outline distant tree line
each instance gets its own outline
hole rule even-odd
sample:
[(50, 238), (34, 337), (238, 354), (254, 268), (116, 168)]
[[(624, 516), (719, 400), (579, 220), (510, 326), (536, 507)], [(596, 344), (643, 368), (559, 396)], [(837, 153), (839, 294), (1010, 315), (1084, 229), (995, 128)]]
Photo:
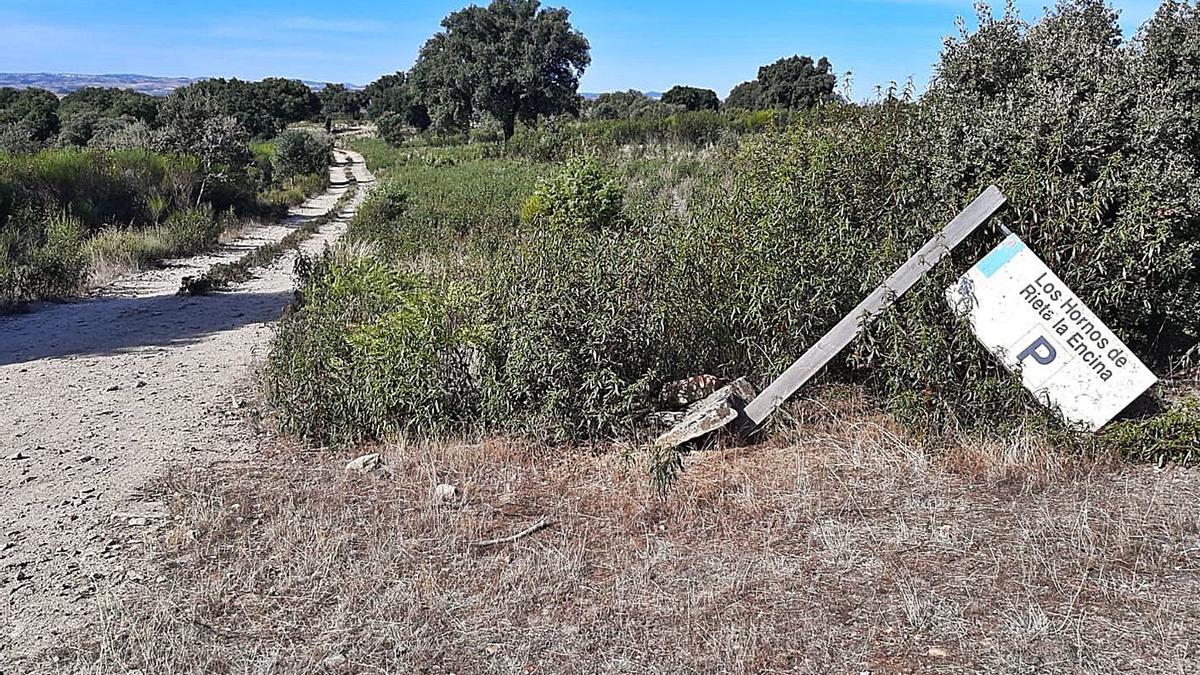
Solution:
[(485, 7), (473, 6), (449, 15), (442, 23), (443, 30), (426, 42), (412, 71), (386, 75), (359, 92), (326, 91), (331, 100), (353, 101), (353, 108), (376, 122), (382, 136), (391, 143), (400, 143), (413, 131), (466, 132), (489, 117), (497, 122), (505, 139), (511, 138), (518, 122), (533, 124), (541, 117), (572, 115), (601, 120), (665, 118), (680, 112), (716, 111), (722, 108), (797, 110), (836, 100), (836, 77), (828, 60), (796, 55), (759, 68), (757, 79), (738, 86), (723, 104), (714, 90), (683, 85), (675, 86), (656, 99), (635, 90), (606, 93), (586, 102), (577, 93), (579, 78), (590, 61), (588, 41), (569, 24), (569, 12), (561, 9), (542, 9), (536, 0), (495, 0)]
[(318, 119), (323, 112), (322, 99), (301, 81), (275, 78), (254, 82), (232, 79), (215, 78), (193, 83), (161, 98), (125, 89), (90, 87), (78, 90), (60, 99), (51, 92), (35, 88), (25, 89), (0, 88), (0, 149), (12, 152), (30, 152), (49, 146), (135, 147), (140, 146), (162, 149), (175, 139), (186, 152), (208, 118), (231, 117), (238, 133), (250, 138), (271, 139), (290, 123)]
[(636, 90), (604, 93), (584, 103), (582, 112), (583, 118), (598, 120), (627, 120), (668, 117), (681, 112), (716, 111), (722, 109), (753, 110), (805, 110), (821, 104), (839, 100), (835, 90), (837, 81), (829, 61), (823, 58), (815, 62), (809, 57), (792, 56), (761, 67), (755, 80), (743, 83), (734, 88), (724, 102), (719, 99), (717, 93), (710, 89), (682, 85), (674, 86), (657, 99)]
[(519, 123), (532, 125), (545, 116), (578, 115), (591, 119), (664, 118), (683, 111), (715, 111), (721, 108), (796, 110), (835, 100), (836, 79), (829, 61), (796, 55), (759, 68), (757, 79), (737, 86), (723, 104), (714, 90), (682, 85), (672, 87), (658, 101), (634, 90), (604, 94), (586, 103), (578, 94), (579, 80), (590, 61), (588, 40), (571, 25), (568, 9), (542, 7), (539, 0), (493, 0), (486, 6), (471, 6), (446, 16), (439, 31), (425, 43), (412, 70), (383, 76), (360, 91), (332, 83), (316, 92), (299, 80), (268, 78), (257, 82), (218, 78), (203, 80), (177, 90), (163, 99), (122, 89), (85, 88), (60, 99), (40, 89), (0, 89), (0, 150), (27, 152), (50, 146), (149, 147), (189, 151), (206, 138), (210, 141), (224, 133), (231, 147), (238, 137), (272, 138), (292, 122), (338, 118), (374, 120), (384, 138), (396, 144), (415, 131), (463, 133), (490, 119), (505, 139), (512, 138)]

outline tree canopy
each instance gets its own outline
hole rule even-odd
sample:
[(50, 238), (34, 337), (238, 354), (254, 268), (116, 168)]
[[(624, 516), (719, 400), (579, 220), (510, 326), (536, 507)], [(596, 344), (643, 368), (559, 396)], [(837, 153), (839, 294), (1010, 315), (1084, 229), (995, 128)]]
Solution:
[(731, 108), (738, 108), (748, 110), (753, 110), (761, 108), (762, 94), (762, 87), (758, 80), (751, 80), (753, 81), (744, 82), (734, 87), (725, 101), (725, 106)]
[(100, 118), (127, 118), (152, 123), (156, 120), (161, 100), (148, 94), (126, 89), (99, 87), (86, 87), (67, 94), (60, 102), (59, 115), (64, 121), (77, 115), (91, 113)]
[(364, 107), (364, 96), (363, 92), (348, 89), (344, 84), (336, 83), (327, 83), (320, 91), (318, 95), (320, 99), (322, 112), (326, 117), (339, 116), (354, 119), (360, 118)]
[(399, 116), (398, 120), (421, 131), (427, 130), (431, 122), (427, 108), (419, 99), (414, 85), (406, 73), (400, 71), (393, 74), (385, 75), (363, 89), (362, 96), (365, 101), (366, 114), (369, 118), (378, 122), (383, 116), (395, 114)]
[(578, 81), (590, 61), (588, 41), (569, 22), (570, 11), (563, 8), (542, 8), (538, 0), (494, 0), (486, 7), (472, 6), (451, 14), (442, 21), (443, 30), (432, 37), (423, 47), (411, 75), (435, 123), (448, 128), (466, 129), (477, 113), (491, 114), (500, 122), (506, 139), (512, 137), (517, 121), (532, 123), (540, 116), (577, 112), (579, 107)]
[(688, 111), (709, 110), (718, 110), (720, 103), (719, 98), (714, 90), (679, 85), (673, 87), (663, 94), (661, 101), (667, 104), (684, 106)]
[(786, 109), (804, 109), (835, 100), (836, 76), (832, 74), (832, 66), (828, 59), (823, 57), (817, 62), (806, 56), (793, 56), (759, 68), (757, 81), (760, 88), (760, 107)]
[(59, 103), (58, 98), (51, 92), (38, 88), (17, 89), (4, 87), (0, 89), (0, 126), (12, 125), (15, 133), (25, 134), (33, 141), (40, 143), (49, 139), (59, 132), (60, 123), (57, 113)]
[(644, 117), (665, 117), (684, 108), (679, 106), (668, 105), (637, 90), (628, 90), (603, 93), (593, 100), (585, 103), (584, 110), (585, 116), (590, 119), (634, 119)]
[(298, 80), (287, 80), (280, 78), (269, 78), (259, 82), (250, 82), (237, 79), (212, 78), (200, 81), (174, 91), (164, 102), (164, 107), (173, 99), (195, 92), (207, 97), (214, 107), (215, 114), (232, 116), (252, 137), (272, 137), (290, 123), (310, 119), (319, 111), (318, 101), (308, 87)]
[(282, 122), (281, 127), (289, 123), (314, 119), (321, 113), (321, 101), (317, 95), (310, 87), (300, 80), (279, 78), (267, 78), (253, 85), (262, 98), (267, 112), (278, 122)]

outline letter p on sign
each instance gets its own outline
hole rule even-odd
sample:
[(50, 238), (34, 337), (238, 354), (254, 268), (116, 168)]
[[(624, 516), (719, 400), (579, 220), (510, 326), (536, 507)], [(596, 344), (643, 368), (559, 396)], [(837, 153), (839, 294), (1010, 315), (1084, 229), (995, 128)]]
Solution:
[(1032, 358), (1040, 365), (1049, 365), (1054, 362), (1057, 357), (1057, 349), (1044, 337), (1039, 336), (1036, 340), (1020, 353), (1018, 361), (1023, 364), (1027, 359)]

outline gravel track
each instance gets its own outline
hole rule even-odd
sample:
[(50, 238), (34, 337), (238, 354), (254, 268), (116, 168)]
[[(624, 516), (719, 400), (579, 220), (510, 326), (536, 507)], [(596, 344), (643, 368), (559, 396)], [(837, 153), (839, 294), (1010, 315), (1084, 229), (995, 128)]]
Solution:
[[(231, 292), (195, 297), (175, 296), (183, 277), (204, 273), (213, 263), (234, 261), (255, 247), (281, 239), (306, 220), (328, 213), (350, 186), (351, 173), (361, 187), (339, 216), (303, 243), (300, 250), (318, 252), (342, 235), (374, 179), (359, 154), (338, 149), (329, 191), (296, 208), (280, 223), (253, 227), (215, 253), (167, 262), (159, 268), (123, 278), (76, 302), (39, 304), (29, 313), (0, 319), (0, 516), (3, 520), (0, 580), (4, 601), (0, 614), (0, 664), (55, 645), (58, 635), (97, 610), (96, 591), (115, 587), (138, 573), (125, 565), (138, 541), (159, 525), (163, 506), (144, 495), (143, 487), (172, 464), (202, 465), (249, 456), (260, 440), (247, 430), (239, 412), (240, 392), (269, 341), (271, 326), (292, 296), (294, 251)], [(115, 521), (129, 537), (115, 539), (104, 525)]]

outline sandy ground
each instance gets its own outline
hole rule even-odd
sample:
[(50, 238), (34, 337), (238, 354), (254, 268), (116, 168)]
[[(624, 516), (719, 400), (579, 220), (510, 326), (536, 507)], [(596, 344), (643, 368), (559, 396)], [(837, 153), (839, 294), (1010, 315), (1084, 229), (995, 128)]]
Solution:
[[(38, 305), (31, 313), (0, 319), (0, 516), (3, 522), (0, 576), (4, 601), (0, 614), (0, 664), (54, 644), (64, 631), (94, 613), (97, 584), (112, 585), (135, 573), (125, 568), (127, 544), (110, 534), (114, 521), (133, 536), (155, 529), (164, 505), (144, 498), (142, 486), (174, 464), (197, 465), (253, 455), (257, 441), (239, 418), (239, 390), (244, 387), (253, 362), (264, 353), (273, 322), (291, 297), (294, 254), (289, 254), (233, 292), (201, 297), (176, 297), (182, 278), (206, 271), (215, 262), (231, 262), (255, 247), (282, 238), (306, 219), (326, 214), (349, 188), (349, 172), (366, 188), (374, 180), (360, 155), (338, 149), (330, 190), (298, 207), (281, 223), (256, 227), (213, 254), (166, 262), (161, 268), (121, 279), (77, 302)], [(318, 251), (341, 235), (366, 191), (362, 188), (340, 216), (303, 244), (304, 251)]]

